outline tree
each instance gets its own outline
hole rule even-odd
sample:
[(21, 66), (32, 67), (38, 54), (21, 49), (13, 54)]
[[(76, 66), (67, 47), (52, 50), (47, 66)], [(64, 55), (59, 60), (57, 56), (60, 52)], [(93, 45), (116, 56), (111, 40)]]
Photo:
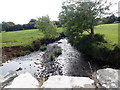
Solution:
[(59, 18), (61, 22), (64, 26), (66, 29), (66, 31), (69, 37), (72, 36), (75, 38), (81, 34), (85, 31), (86, 31), (91, 35), (93, 36), (94, 34), (94, 26), (97, 25), (98, 20), (105, 14), (110, 14), (106, 11), (110, 11), (109, 10), (110, 5), (113, 5), (110, 3), (107, 5), (103, 4), (107, 2), (107, 0), (103, 1), (104, 0), (96, 0), (94, 1), (90, 0), (92, 1), (88, 0), (87, 1), (85, 0), (78, 1), (72, 0), (67, 0), (67, 1), (63, 3), (62, 10), (59, 16)]
[(28, 24), (29, 29), (35, 29), (34, 24), (35, 26), (36, 20), (35, 19), (31, 19)]
[(114, 23), (117, 19), (117, 18), (114, 14), (112, 15), (111, 16), (107, 18), (107, 23), (106, 21), (107, 24)]
[(43, 32), (46, 38), (54, 38), (58, 35), (56, 31), (57, 31), (57, 26), (53, 24), (50, 20), (49, 16), (43, 16), (39, 18), (38, 19), (36, 22), (35, 27), (39, 29), (39, 30)]
[(3, 20), (2, 25), (3, 32), (4, 31), (12, 31), (11, 26), (12, 28), (15, 24), (12, 22), (4, 22)]
[(120, 17), (118, 17), (117, 20), (120, 24)]
[(56, 27), (62, 27), (60, 23), (60, 21), (53, 21), (54, 24), (58, 26)]

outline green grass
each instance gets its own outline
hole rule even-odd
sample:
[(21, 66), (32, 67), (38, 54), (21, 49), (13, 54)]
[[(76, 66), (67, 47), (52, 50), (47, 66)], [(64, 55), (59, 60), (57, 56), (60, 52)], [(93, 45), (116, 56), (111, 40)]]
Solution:
[(99, 25), (95, 27), (95, 33), (105, 34), (103, 35), (105, 35), (105, 39), (106, 39), (111, 42), (116, 43), (118, 43), (118, 24), (102, 24), (104, 25)]
[[(100, 34), (104, 34), (106, 40), (108, 40), (110, 42), (114, 43), (118, 43), (118, 23), (113, 23), (115, 24), (104, 24), (96, 26), (95, 27), (95, 33)], [(86, 32), (85, 33), (86, 35)]]
[[(3, 47), (18, 46), (24, 46), (29, 45), (35, 40), (44, 38), (44, 34), (37, 29), (33, 29), (31, 30), (16, 31), (8, 32), (2, 32), (2, 42), (4, 43), (3, 46)], [(101, 25), (95, 26), (95, 33), (97, 33), (104, 34), (106, 39), (111, 42), (116, 43), (118, 43), (118, 24), (105, 24)], [(62, 28), (58, 28), (58, 31), (56, 32), (60, 33), (64, 31), (63, 30)], [(1, 32), (0, 34), (0, 40), (1, 38)]]
[[(44, 38), (44, 34), (37, 29), (33, 29), (29, 30), (25, 30), (19, 31), (6, 32), (2, 32), (2, 41), (3, 45), (1, 46), (5, 47), (18, 46), (25, 46), (29, 45), (35, 40)], [(57, 32), (60, 33), (64, 30), (60, 28), (59, 27)]]
[(22, 46), (29, 45), (31, 43), (33, 43), (31, 42), (37, 39), (45, 37), (44, 36), (43, 32), (42, 34), (38, 29), (31, 29), (33, 30), (28, 30), (18, 31), (6, 32), (2, 32), (2, 42), (6, 44), (3, 44), (3, 47), (16, 46)]

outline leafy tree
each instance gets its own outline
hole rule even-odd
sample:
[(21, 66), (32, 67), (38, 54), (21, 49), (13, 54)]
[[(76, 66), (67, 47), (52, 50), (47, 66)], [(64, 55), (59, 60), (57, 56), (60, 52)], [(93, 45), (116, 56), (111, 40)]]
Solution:
[(60, 21), (53, 21), (54, 24), (58, 26), (56, 27), (62, 27)]
[(120, 24), (120, 17), (118, 17), (117, 20)]
[(79, 1), (72, 0), (68, 0), (64, 2), (62, 8), (62, 10), (59, 16), (59, 18), (61, 22), (64, 26), (66, 29), (67, 35), (70, 37), (76, 38), (85, 31), (86, 31), (91, 35), (93, 36), (94, 34), (94, 26), (97, 25), (98, 20), (105, 14), (110, 14), (107, 12), (109, 9), (110, 5), (113, 5), (110, 3), (107, 5), (103, 4), (108, 2), (106, 1), (108, 0), (102, 1), (104, 0), (96, 0), (94, 1), (90, 0), (92, 1), (88, 0), (90, 1), (87, 0), (87, 3), (85, 0)]
[(35, 19), (31, 19), (28, 24), (35, 24), (36, 20)]
[(58, 35), (56, 31), (57, 31), (57, 26), (53, 24), (50, 20), (49, 16), (43, 16), (39, 18), (38, 19), (36, 22), (35, 27), (42, 31), (44, 34), (46, 38), (54, 38)]
[(114, 14), (112, 15), (109, 17), (108, 17), (106, 22), (104, 23), (111, 24), (109, 23), (114, 23), (117, 19), (117, 18)]
[(15, 25), (13, 22), (2, 22), (2, 27), (3, 31), (10, 31), (12, 29), (9, 29)]
[(31, 19), (27, 25), (28, 27), (28, 29), (35, 29), (34, 24), (35, 26), (36, 20), (35, 19)]

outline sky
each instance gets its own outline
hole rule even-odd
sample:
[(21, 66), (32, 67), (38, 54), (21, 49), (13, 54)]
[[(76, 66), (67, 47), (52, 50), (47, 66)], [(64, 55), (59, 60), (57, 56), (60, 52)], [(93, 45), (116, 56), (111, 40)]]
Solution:
[[(16, 24), (27, 24), (30, 20), (31, 19), (37, 19), (37, 18), (42, 16), (49, 15), (52, 21), (54, 20), (58, 20), (58, 16), (61, 11), (61, 8), (63, 0), (0, 0), (0, 5), (1, 3), (0, 8), (1, 9), (0, 12), (1, 10), (0, 17), (0, 24), (3, 21), (7, 21), (5, 22), (11, 21), (15, 23)], [(118, 5), (116, 5), (111, 8), (113, 11), (118, 10)], [(120, 0), (107, 0), (109, 1), (116, 2), (120, 1)]]

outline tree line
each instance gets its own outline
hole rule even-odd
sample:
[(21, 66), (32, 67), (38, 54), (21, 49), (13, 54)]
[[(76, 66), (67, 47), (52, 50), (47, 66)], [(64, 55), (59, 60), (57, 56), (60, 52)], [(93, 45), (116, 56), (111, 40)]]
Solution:
[(100, 24), (105, 24), (116, 23), (120, 23), (120, 17), (116, 17), (113, 13), (111, 16), (105, 17), (101, 19)]
[(18, 24), (16, 24), (12, 22), (4, 22), (3, 20), (2, 25), (2, 31), (16, 31), (30, 29), (35, 29), (34, 25), (35, 25), (36, 20), (35, 19), (31, 19), (28, 24), (22, 24), (24, 25)]
[[(11, 22), (4, 22), (3, 20), (2, 25), (2, 31), (16, 31), (23, 30), (32, 29), (36, 29), (35, 25), (37, 21), (36, 19), (31, 19), (29, 22), (29, 23), (21, 25), (22, 24), (14, 24), (16, 23), (9, 21)], [(61, 26), (60, 22), (56, 21), (51, 21), (56, 25), (58, 26), (56, 27), (61, 27)]]

